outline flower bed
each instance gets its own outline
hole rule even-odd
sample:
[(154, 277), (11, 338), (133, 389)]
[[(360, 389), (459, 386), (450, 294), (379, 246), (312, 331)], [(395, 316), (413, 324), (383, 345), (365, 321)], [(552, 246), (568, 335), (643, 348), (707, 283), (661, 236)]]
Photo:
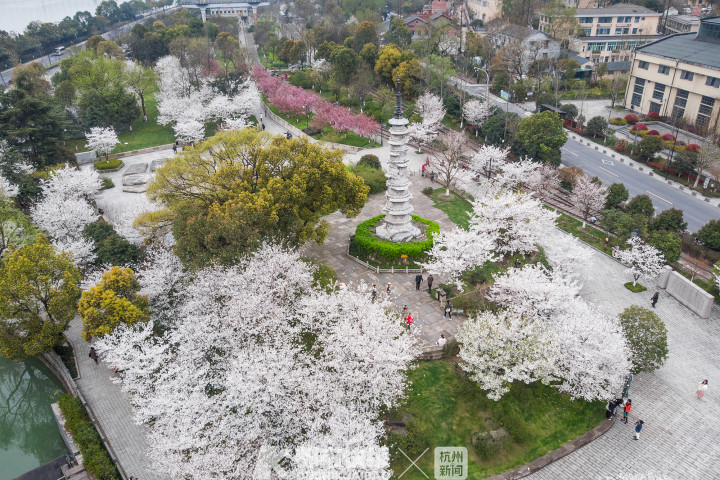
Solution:
[(633, 125), (633, 126), (630, 130), (634, 132), (647, 131), (648, 129), (646, 125), (642, 123), (637, 123)]
[(625, 121), (630, 124), (634, 124), (638, 122), (639, 121), (639, 117), (637, 115), (633, 114), (629, 114), (624, 117), (624, 119)]
[(362, 222), (357, 226), (354, 238), (357, 249), (357, 253), (375, 260), (384, 260), (392, 262), (406, 261), (411, 262), (415, 260), (424, 258), (425, 252), (433, 246), (433, 236), (439, 232), (439, 225), (435, 222), (411, 214), (413, 222), (418, 222), (426, 226), (426, 240), (403, 243), (394, 242), (378, 239), (373, 228), (384, 219), (385, 215), (380, 215)]
[(627, 120), (623, 118), (618, 117), (615, 117), (611, 118), (609, 123), (612, 125), (617, 126), (624, 126), (628, 124)]

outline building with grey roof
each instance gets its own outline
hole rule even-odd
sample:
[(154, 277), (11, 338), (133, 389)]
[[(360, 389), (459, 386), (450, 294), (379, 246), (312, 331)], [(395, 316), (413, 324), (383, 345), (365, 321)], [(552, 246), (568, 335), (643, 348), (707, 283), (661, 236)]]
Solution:
[(655, 112), (674, 121), (682, 119), (687, 123), (694, 125), (701, 131), (720, 133), (720, 17), (701, 18), (698, 33), (674, 34), (636, 48), (632, 63), (628, 86), (624, 101), (626, 107), (644, 114)]

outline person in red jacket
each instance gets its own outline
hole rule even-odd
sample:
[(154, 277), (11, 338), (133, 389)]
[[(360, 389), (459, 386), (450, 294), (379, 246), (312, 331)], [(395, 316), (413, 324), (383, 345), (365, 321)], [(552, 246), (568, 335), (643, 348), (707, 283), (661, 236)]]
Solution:
[(632, 405), (631, 401), (632, 400), (628, 399), (624, 407), (623, 421), (627, 424), (628, 422), (628, 415), (631, 409)]
[(410, 330), (412, 325), (414, 322), (414, 320), (410, 313), (409, 312), (405, 320), (408, 328)]

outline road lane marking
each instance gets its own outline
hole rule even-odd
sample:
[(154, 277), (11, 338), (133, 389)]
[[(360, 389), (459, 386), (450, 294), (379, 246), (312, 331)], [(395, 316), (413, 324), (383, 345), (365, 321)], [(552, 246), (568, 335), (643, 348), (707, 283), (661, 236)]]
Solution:
[(671, 205), (672, 205), (672, 202), (669, 201), (660, 196), (653, 193), (649, 191), (645, 191), (648, 193), (658, 198), (659, 199), (664, 201)]
[(571, 151), (564, 147), (563, 146), (563, 150), (564, 150), (569, 153), (575, 155), (577, 157), (578, 157), (580, 156), (576, 153)]
[(604, 164), (613, 166), (615, 164), (611, 161), (606, 159), (601, 159), (602, 163)]
[(601, 169), (612, 175), (617, 176), (615, 177), (619, 177), (619, 175), (606, 169), (602, 167), (598, 167)]

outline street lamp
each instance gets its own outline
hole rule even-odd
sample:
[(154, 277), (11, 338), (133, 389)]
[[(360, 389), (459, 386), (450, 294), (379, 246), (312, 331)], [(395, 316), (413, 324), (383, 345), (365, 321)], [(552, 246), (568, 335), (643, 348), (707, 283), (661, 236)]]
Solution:
[(483, 71), (485, 73), (486, 77), (486, 100), (489, 105), (489, 75), (487, 71), (483, 68), (475, 66), (474, 68), (476, 72), (476, 75), (479, 75), (479, 71)]

